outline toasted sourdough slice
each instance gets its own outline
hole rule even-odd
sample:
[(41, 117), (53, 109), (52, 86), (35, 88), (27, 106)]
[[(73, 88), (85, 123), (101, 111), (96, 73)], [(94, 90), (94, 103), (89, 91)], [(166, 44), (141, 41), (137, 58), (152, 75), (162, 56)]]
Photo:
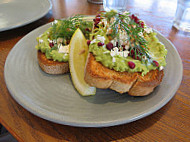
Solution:
[(46, 58), (45, 54), (40, 51), (37, 51), (37, 56), (39, 64), (39, 65), (43, 71), (49, 74), (63, 74), (69, 72), (69, 63), (67, 62), (61, 62), (50, 60)]
[(95, 58), (92, 53), (89, 53), (85, 69), (85, 80), (90, 86), (94, 86), (95, 87), (105, 89), (109, 88), (116, 91), (120, 93), (123, 93), (128, 92), (129, 95), (136, 96), (143, 96), (147, 95), (153, 91), (153, 89), (161, 83), (164, 74), (163, 70), (161, 71), (157, 70), (153, 70), (148, 73), (144, 76), (143, 76), (139, 73), (117, 72), (119, 71), (112, 70), (103, 66), (101, 63), (96, 61)]

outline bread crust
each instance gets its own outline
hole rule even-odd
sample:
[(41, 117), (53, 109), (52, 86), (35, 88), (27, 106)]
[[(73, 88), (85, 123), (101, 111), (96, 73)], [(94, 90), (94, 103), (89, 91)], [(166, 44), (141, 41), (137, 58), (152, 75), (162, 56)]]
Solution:
[(157, 70), (153, 70), (148, 73), (144, 76), (143, 76), (139, 73), (119, 72), (108, 68), (103, 66), (101, 63), (96, 61), (95, 58), (92, 53), (89, 53), (85, 69), (85, 81), (91, 86), (97, 87), (98, 88), (105, 89), (109, 88), (116, 91), (120, 93), (123, 93), (128, 92), (129, 95), (134, 96), (143, 96), (147, 95), (152, 92), (154, 88), (160, 84), (164, 75), (163, 69), (162, 71)]
[(69, 71), (69, 63), (67, 62), (61, 62), (50, 60), (46, 58), (45, 54), (40, 51), (37, 51), (37, 56), (39, 65), (43, 71), (49, 74), (61, 74), (68, 73)]

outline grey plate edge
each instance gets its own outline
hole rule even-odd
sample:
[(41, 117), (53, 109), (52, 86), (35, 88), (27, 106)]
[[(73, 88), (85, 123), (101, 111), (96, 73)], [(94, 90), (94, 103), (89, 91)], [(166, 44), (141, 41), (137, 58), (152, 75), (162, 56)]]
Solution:
[[(149, 115), (150, 115), (158, 110), (168, 103), (173, 97), (178, 89), (181, 83), (183, 74), (183, 66), (182, 61), (177, 50), (173, 44), (166, 38), (160, 33), (156, 30), (153, 31), (155, 31), (169, 43), (173, 48), (176, 54), (179, 61), (180, 67), (179, 71), (180, 75), (178, 78), (179, 80), (174, 86), (173, 88), (175, 88), (171, 93), (170, 91), (170, 95), (162, 100), (161, 102), (154, 106), (149, 110), (146, 110), (146, 114), (145, 112), (141, 112), (141, 114), (137, 114), (139, 115), (127, 120), (123, 119), (118, 119), (115, 121), (106, 122), (98, 123), (93, 122), (91, 123), (84, 123), (86, 122), (78, 123), (74, 122), (70, 121), (71, 122), (60, 120), (58, 120), (46, 117), (46, 116), (41, 114), (33, 109), (30, 108), (23, 104), (14, 94), (14, 93), (11, 88), (8, 87), (8, 85), (6, 77), (6, 73), (7, 59), (6, 60), (4, 68), (4, 77), (6, 85), (9, 91), (11, 96), (24, 108), (33, 114), (37, 116), (46, 120), (60, 124), (72, 126), (81, 127), (106, 127), (119, 125), (129, 123), (143, 118)], [(39, 27), (36, 29), (30, 32), (26, 35), (14, 45), (13, 50), (10, 51), (7, 57), (8, 59), (9, 54), (13, 51), (16, 46), (25, 39), (26, 36), (28, 36), (34, 32), (35, 32), (41, 28), (47, 26), (51, 24), (49, 23)]]
[(51, 0), (47, 0), (49, 3), (49, 7), (50, 8), (46, 9), (46, 11), (41, 14), (38, 18), (34, 19), (33, 19), (22, 24), (18, 24), (13, 26), (11, 26), (7, 28), (8, 27), (2, 28), (1, 27), (0, 32), (2, 32), (17, 28), (24, 26), (38, 20), (46, 15), (52, 8), (52, 4)]

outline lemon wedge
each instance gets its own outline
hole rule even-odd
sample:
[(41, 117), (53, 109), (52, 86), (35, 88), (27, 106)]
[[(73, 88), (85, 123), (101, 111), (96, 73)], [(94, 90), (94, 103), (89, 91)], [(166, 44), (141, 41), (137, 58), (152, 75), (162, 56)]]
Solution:
[(77, 91), (83, 96), (95, 95), (96, 91), (96, 88), (94, 87), (89, 86), (85, 81), (84, 79), (84, 75), (85, 65), (88, 53), (88, 46), (85, 38), (83, 34), (80, 29), (77, 29), (73, 35), (70, 42), (69, 62), (70, 71), (73, 84)]

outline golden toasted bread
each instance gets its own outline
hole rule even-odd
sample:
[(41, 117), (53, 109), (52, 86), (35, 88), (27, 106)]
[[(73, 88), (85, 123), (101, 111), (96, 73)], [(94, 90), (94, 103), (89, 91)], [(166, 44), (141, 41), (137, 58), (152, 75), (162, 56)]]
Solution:
[(140, 76), (142, 75), (140, 73), (136, 73), (120, 72), (107, 68), (101, 64), (102, 63), (96, 61), (95, 58), (92, 53), (89, 53), (85, 69), (85, 80), (90, 86), (94, 86), (95, 87), (105, 89), (109, 88), (116, 91), (120, 93), (123, 93), (128, 92), (129, 95), (136, 96), (143, 96), (147, 95), (152, 92), (155, 87), (159, 85), (162, 80), (164, 74), (163, 70), (161, 71), (157, 70), (153, 70), (148, 73), (144, 76)]
[(39, 64), (39, 65), (43, 71), (49, 74), (63, 74), (69, 72), (69, 63), (67, 62), (61, 62), (50, 60), (46, 58), (45, 54), (40, 51), (37, 51), (37, 56)]

